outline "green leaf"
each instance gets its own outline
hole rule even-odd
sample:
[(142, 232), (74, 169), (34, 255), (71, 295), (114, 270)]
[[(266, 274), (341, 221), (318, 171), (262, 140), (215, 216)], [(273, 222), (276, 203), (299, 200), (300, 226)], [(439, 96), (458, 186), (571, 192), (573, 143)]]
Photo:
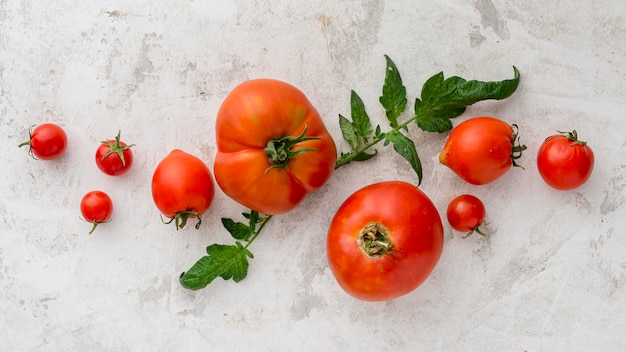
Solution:
[(351, 93), (351, 110), (352, 124), (356, 131), (357, 136), (362, 138), (366, 141), (372, 133), (371, 124), (370, 119), (365, 109), (364, 103), (357, 93), (353, 90)]
[(188, 289), (194, 290), (198, 290), (205, 287), (218, 277), (222, 277), (225, 280), (233, 279), (236, 283), (242, 280), (247, 276), (248, 262), (247, 258), (253, 258), (253, 254), (238, 241), (235, 245), (224, 245), (214, 244), (206, 248), (208, 255), (201, 258), (186, 272), (182, 273), (179, 279), (182, 286)]
[(376, 152), (378, 151), (374, 150), (374, 153), (368, 153), (364, 151), (360, 153), (359, 153), (351, 160), (356, 161), (364, 161), (368, 160), (373, 157), (378, 153)]
[(340, 128), (342, 132), (343, 137), (350, 145), (353, 149), (357, 149), (359, 145), (359, 139), (357, 135), (357, 131), (353, 124), (346, 118), (340, 114), (339, 117), (339, 122)]
[(221, 220), (224, 227), (226, 228), (233, 238), (240, 240), (246, 240), (254, 233), (254, 229), (252, 229), (247, 225), (240, 222), (236, 222), (231, 219), (227, 218), (222, 218)]
[(407, 102), (406, 93), (406, 89), (402, 82), (400, 74), (394, 62), (385, 54), (386, 64), (387, 62), (385, 79), (382, 91), (382, 95), (379, 100), (381, 104), (385, 109), (387, 118), (392, 128), (398, 128), (398, 121), (397, 119), (400, 115), (405, 110)]
[(466, 107), (480, 101), (491, 99), (499, 100), (507, 98), (515, 92), (519, 84), (520, 77), (519, 72), (514, 65), (514, 78), (507, 80), (491, 82), (486, 82), (474, 80), (468, 81), (460, 77), (455, 76), (445, 79), (442, 72), (434, 75), (424, 83), (421, 94), (421, 99), (416, 99), (415, 108), (416, 121), (420, 129), (431, 132), (442, 132), (452, 129), (451, 121), (445, 121), (463, 114)]
[(421, 162), (417, 153), (415, 145), (412, 140), (397, 130), (394, 130), (386, 134), (385, 144), (388, 144), (389, 142), (393, 143), (394, 150), (408, 161), (413, 169), (416, 173), (418, 177), (418, 185), (421, 184), (422, 176), (422, 169)]

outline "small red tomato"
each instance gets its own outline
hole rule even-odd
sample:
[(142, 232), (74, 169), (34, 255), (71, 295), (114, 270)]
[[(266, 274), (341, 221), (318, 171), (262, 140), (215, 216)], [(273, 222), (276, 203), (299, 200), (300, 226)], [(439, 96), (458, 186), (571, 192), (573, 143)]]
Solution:
[(89, 234), (93, 233), (97, 226), (98, 225), (109, 221), (113, 210), (113, 206), (111, 198), (104, 192), (96, 190), (88, 193), (82, 198), (80, 205), (80, 209), (83, 219), (93, 224), (93, 226)]
[(515, 130), (516, 126), (492, 117), (477, 117), (466, 120), (452, 130), (439, 157), (440, 162), (447, 166), (466, 182), (477, 185), (483, 185), (492, 182), (504, 174), (513, 166), (517, 166), (516, 161), (527, 147), (518, 143), (518, 136)]
[(36, 127), (29, 132), (30, 140), (20, 144), (19, 147), (29, 145), (29, 154), (36, 159), (51, 160), (58, 158), (64, 153), (67, 147), (67, 136), (63, 129), (58, 125), (51, 123), (45, 123)]
[(114, 139), (110, 139), (106, 141), (102, 141), (96, 151), (95, 158), (96, 164), (101, 171), (108, 175), (117, 176), (124, 174), (129, 170), (133, 162), (133, 154), (130, 148), (134, 146), (134, 144), (128, 145), (120, 140), (121, 131), (118, 131), (118, 135)]
[(171, 220), (167, 223), (174, 221), (177, 229), (184, 228), (188, 218), (197, 218), (198, 222), (194, 228), (199, 229), (201, 222), (201, 216), (210, 207), (214, 194), (213, 178), (206, 164), (198, 158), (181, 150), (175, 149), (160, 162), (155, 170), (152, 180), (152, 194), (155, 204), (162, 214)]
[(468, 232), (463, 238), (469, 237), (471, 235), (475, 232), (485, 236), (485, 234), (478, 228), (483, 224), (486, 214), (485, 206), (480, 199), (472, 195), (465, 194), (456, 197), (450, 202), (447, 208), (447, 219), (452, 228), (460, 232)]
[(414, 185), (400, 181), (390, 181), (372, 184), (362, 188), (350, 196), (340, 207), (331, 222), (327, 237), (327, 256), (330, 267), (339, 285), (349, 294), (358, 299), (368, 301), (381, 301), (390, 300), (411, 292), (424, 282), (434, 269), (442, 253), (443, 247), (443, 228), (438, 211), (427, 195)]
[(562, 134), (548, 137), (542, 144), (538, 151), (537, 160), (537, 165), (539, 173), (546, 183), (552, 187), (559, 190), (570, 190), (578, 187), (584, 184), (589, 178), (592, 172), (594, 164), (594, 154), (591, 148), (583, 141), (578, 140), (577, 132), (575, 130), (571, 132), (558, 132)]

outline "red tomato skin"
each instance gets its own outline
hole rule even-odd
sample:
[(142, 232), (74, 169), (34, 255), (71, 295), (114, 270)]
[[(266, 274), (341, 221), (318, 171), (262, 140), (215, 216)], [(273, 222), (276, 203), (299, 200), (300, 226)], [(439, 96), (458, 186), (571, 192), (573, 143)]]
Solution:
[(449, 223), (455, 231), (464, 232), (472, 231), (476, 229), (485, 221), (486, 211), (484, 205), (480, 199), (472, 195), (464, 194), (454, 198), (448, 205), (446, 214)]
[(173, 149), (156, 167), (152, 180), (152, 194), (155, 204), (164, 216), (172, 218), (178, 213), (186, 211), (194, 211), (201, 215), (207, 211), (211, 204), (214, 196), (214, 190), (213, 179), (209, 169), (205, 163), (195, 156), (178, 149)]
[(30, 137), (30, 148), (32, 155), (38, 159), (45, 160), (51, 160), (59, 158), (66, 150), (67, 146), (67, 136), (64, 130), (58, 125), (51, 123), (44, 123), (34, 128)]
[[(131, 167), (134, 159), (132, 149), (129, 148), (122, 151), (124, 158), (124, 164), (117, 153), (112, 153), (108, 155), (103, 159), (103, 157), (111, 148), (105, 144), (100, 144), (96, 151), (95, 158), (97, 167), (104, 173), (111, 176), (119, 176), (125, 174)], [(110, 139), (106, 141), (113, 144), (117, 141), (114, 139)], [(129, 145), (122, 141), (119, 144), (124, 147)]]
[[(240, 84), (226, 98), (219, 109), (216, 121), (217, 152), (214, 164), (214, 171), (217, 183), (228, 196), (243, 205), (264, 214), (274, 215), (288, 212), (297, 206), (307, 194), (322, 187), (333, 173), (337, 156), (335, 143), (327, 131), (319, 114), (303, 93), (295, 87), (287, 83), (271, 79), (255, 79)], [(295, 145), (293, 151), (309, 148), (314, 149), (301, 154), (290, 160), (285, 168), (272, 168), (264, 149), (271, 139), (289, 136), (299, 136), (303, 131), (307, 129), (305, 137), (316, 137), (320, 139), (304, 141)]]
[(540, 174), (544, 181), (550, 186), (559, 190), (571, 190), (577, 188), (586, 183), (592, 173), (595, 159), (593, 151), (587, 144), (582, 145), (569, 140), (563, 135), (555, 135), (549, 137), (543, 142), (538, 151), (537, 158), (537, 167)]
[(85, 194), (80, 203), (80, 210), (83, 217), (86, 221), (94, 223), (103, 223), (109, 220), (113, 210), (113, 206), (111, 198), (104, 192), (96, 190), (97, 191), (92, 191)]
[(453, 129), (449, 136), (439, 157), (441, 163), (447, 166), (461, 178), (470, 184), (481, 185), (491, 183), (507, 172), (513, 164), (512, 156), (513, 150), (513, 142), (512, 138), (514, 131), (511, 125), (492, 117), (477, 117), (466, 120)]
[[(427, 195), (413, 185), (400, 181), (389, 181), (369, 185), (352, 194), (339, 208), (330, 225), (327, 237), (327, 254), (330, 267), (339, 285), (350, 295), (360, 300), (369, 301), (384, 301), (393, 299), (411, 292), (425, 281), (434, 269), (441, 255), (443, 248), (443, 226), (437, 209)], [(367, 257), (358, 247), (357, 238), (362, 228), (372, 222), (377, 222), (388, 228), (393, 245), (392, 252), (376, 258)]]

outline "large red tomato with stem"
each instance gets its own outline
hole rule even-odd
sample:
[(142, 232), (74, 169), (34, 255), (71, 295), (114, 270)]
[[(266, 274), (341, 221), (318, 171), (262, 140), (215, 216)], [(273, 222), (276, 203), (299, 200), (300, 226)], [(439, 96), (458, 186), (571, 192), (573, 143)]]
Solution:
[(332, 175), (337, 157), (335, 143), (327, 131), (319, 114), (302, 92), (294, 86), (281, 81), (270, 79), (257, 79), (244, 82), (238, 86), (228, 95), (219, 109), (216, 121), (217, 152), (214, 164), (214, 170), (217, 183), (227, 195), (244, 206), (264, 214), (273, 215), (288, 212), (299, 204), (308, 193), (321, 188)]
[(476, 117), (464, 121), (452, 130), (439, 156), (440, 162), (448, 167), (466, 182), (477, 185), (484, 185), (494, 181), (505, 173), (513, 166), (518, 166), (516, 161), (527, 147), (518, 143), (517, 125), (511, 125), (501, 120), (491, 117)]
[(95, 158), (96, 164), (101, 171), (108, 175), (117, 176), (124, 174), (129, 170), (133, 163), (133, 153), (131, 149), (135, 144), (128, 145), (120, 139), (121, 133), (119, 130), (117, 136), (113, 139), (102, 141), (96, 151)]
[(92, 234), (98, 225), (109, 221), (113, 210), (113, 204), (111, 198), (104, 192), (97, 190), (86, 193), (83, 197), (80, 204), (80, 209), (83, 219), (93, 225), (89, 233)]
[(339, 285), (349, 294), (358, 299), (368, 301), (380, 301), (389, 300), (411, 292), (426, 280), (437, 264), (443, 249), (443, 228), (440, 216), (435, 206), (425, 193), (412, 184), (400, 181), (389, 181), (369, 185), (355, 192), (340, 206), (329, 227), (327, 238), (327, 255), (330, 267)]
[(592, 150), (586, 142), (578, 140), (577, 132), (574, 130), (571, 132), (558, 132), (561, 134), (548, 137), (542, 144), (538, 151), (537, 160), (537, 165), (539, 173), (546, 183), (552, 187), (559, 190), (569, 190), (574, 189), (584, 184), (589, 178), (592, 172), (594, 164), (594, 154)]
[(65, 151), (67, 147), (67, 136), (62, 127), (52, 123), (44, 123), (29, 131), (29, 140), (20, 144), (19, 147), (29, 145), (29, 154), (36, 159), (47, 160), (52, 160), (61, 156)]
[(189, 218), (197, 218), (196, 230), (200, 227), (202, 214), (206, 212), (211, 204), (214, 196), (213, 178), (206, 164), (195, 156), (178, 149), (174, 149), (156, 167), (152, 180), (152, 194), (155, 204), (164, 216), (171, 220), (166, 223), (174, 222), (177, 229), (183, 228)]

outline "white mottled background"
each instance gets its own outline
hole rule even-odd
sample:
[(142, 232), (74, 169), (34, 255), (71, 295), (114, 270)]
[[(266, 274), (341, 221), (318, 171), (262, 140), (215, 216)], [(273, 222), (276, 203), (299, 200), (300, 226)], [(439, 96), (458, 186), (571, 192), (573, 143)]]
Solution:
[[(626, 98), (626, 1), (588, 1), (456, 0), (444, 1), (286, 1), (142, 0), (136, 1), (0, 0), (0, 229), (0, 351), (292, 351), (622, 351), (626, 345), (626, 179)], [(447, 134), (430, 134), (410, 129), (425, 167), (423, 188), (442, 213), (451, 197), (464, 191), (481, 197), (487, 206), (490, 237), (463, 239), (445, 223), (445, 252), (430, 279), (411, 294), (386, 303), (364, 303), (350, 298), (338, 287), (325, 261), (325, 230), (337, 206), (356, 189), (376, 181), (396, 179), (417, 182), (405, 161), (382, 145), (375, 160), (340, 168), (327, 185), (291, 213), (275, 217), (251, 248), (254, 255), (247, 279), (237, 284), (219, 279), (201, 292), (181, 289), (177, 276), (203, 255), (207, 244), (232, 242), (218, 219), (238, 216), (244, 209), (219, 192), (199, 232), (190, 227), (178, 232), (162, 223), (150, 194), (150, 178), (157, 163), (173, 148), (185, 149), (211, 164), (215, 153), (214, 118), (221, 101), (234, 86), (249, 78), (270, 77), (285, 80), (301, 88), (317, 108), (342, 149), (337, 115), (349, 113), (350, 89), (358, 91), (375, 122), (387, 126), (378, 100), (384, 75), (384, 53), (397, 63), (412, 103), (426, 79), (437, 72), (482, 80), (509, 79), (515, 64), (523, 74), (519, 90), (506, 101), (477, 103), (453, 123), (478, 115), (494, 115), (520, 126), (521, 139), (529, 148), (521, 160), (526, 170), (514, 169), (492, 185), (480, 187), (466, 185), (436, 160)], [(590, 182), (577, 190), (559, 193), (542, 182), (535, 167), (535, 154), (543, 139), (557, 130), (576, 129), (596, 152), (596, 166)], [(61, 159), (50, 162), (32, 160), (16, 146), (27, 138), (29, 126), (49, 121), (59, 123), (68, 133), (70, 148)], [(128, 174), (117, 178), (105, 176), (96, 167), (92, 157), (100, 140), (113, 137), (121, 128), (123, 140), (135, 144), (136, 163)], [(78, 219), (81, 195), (93, 189), (107, 190), (115, 202), (114, 220), (87, 236), (90, 225)]]

